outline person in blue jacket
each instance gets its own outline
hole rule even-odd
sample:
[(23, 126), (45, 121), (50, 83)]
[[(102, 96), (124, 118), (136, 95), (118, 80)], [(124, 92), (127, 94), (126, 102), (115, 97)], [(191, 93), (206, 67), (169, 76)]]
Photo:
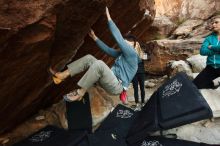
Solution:
[(205, 39), (202, 45), (200, 50), (200, 54), (204, 56), (207, 56), (207, 60), (206, 63), (207, 65), (204, 70), (202, 70), (199, 74), (193, 81), (195, 85), (196, 85), (198, 89), (210, 88), (214, 89), (218, 87), (220, 85), (219, 82), (216, 82), (213, 80), (219, 77), (220, 77), (220, 42), (219, 44), (220, 38), (220, 16), (217, 16), (213, 18), (212, 23), (212, 28), (213, 32), (208, 36)]
[[(139, 57), (141, 60), (138, 64), (138, 69), (133, 79), (132, 80), (132, 81), (134, 92), (135, 105), (132, 105), (132, 107), (135, 107), (135, 110), (141, 110), (141, 107), (143, 107), (145, 103), (145, 76), (144, 59), (144, 53), (140, 46), (136, 37), (132, 35), (128, 35), (127, 37), (126, 35), (126, 39), (131, 41), (134, 42), (135, 45), (133, 46), (136, 46), (137, 53)], [(141, 102), (139, 102), (139, 86), (140, 88), (141, 98)]]
[(99, 82), (102, 88), (106, 90), (109, 93), (115, 95), (120, 95), (123, 91), (127, 89), (130, 83), (137, 71), (138, 65), (140, 59), (136, 52), (135, 47), (133, 47), (134, 43), (123, 38), (119, 30), (115, 24), (112, 20), (110, 16), (108, 8), (106, 6), (106, 14), (108, 21), (108, 26), (120, 50), (116, 50), (108, 46), (98, 38), (92, 30), (88, 35), (94, 40), (101, 50), (108, 54), (116, 59), (111, 69), (101, 60), (97, 60), (96, 58), (91, 55), (87, 55), (67, 65), (68, 69), (62, 72), (53, 73), (57, 79), (63, 80), (69, 76), (73, 77), (75, 75), (87, 69), (87, 71), (77, 84), (82, 88), (73, 91), (65, 95), (64, 94), (64, 99), (69, 102), (75, 101), (77, 100), (81, 100), (86, 91), (91, 87), (97, 82)]

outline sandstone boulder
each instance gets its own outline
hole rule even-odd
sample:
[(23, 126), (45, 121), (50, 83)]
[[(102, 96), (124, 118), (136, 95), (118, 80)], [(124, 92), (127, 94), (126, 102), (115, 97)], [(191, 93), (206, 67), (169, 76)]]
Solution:
[(176, 24), (171, 21), (168, 17), (164, 16), (159, 16), (161, 17), (155, 17), (155, 18), (152, 24), (152, 27), (156, 27), (158, 29), (158, 33), (156, 37), (153, 39), (157, 39), (164, 38), (168, 37), (171, 33), (177, 26)]
[[(112, 65), (113, 59), (103, 54), (92, 40), (87, 35), (91, 27), (94, 29), (98, 36), (110, 46), (114, 46), (115, 43), (112, 39), (106, 23), (105, 8), (106, 4), (109, 8), (112, 18), (124, 35), (136, 25), (136, 34), (143, 33), (138, 27), (138, 23), (146, 26), (150, 24), (154, 16), (154, 0), (147, 1), (145, 0), (135, 0), (131, 1), (125, 0), (118, 1), (112, 0), (96, 0), (92, 1), (88, 0), (51, 0), (47, 1), (43, 0), (18, 1), (4, 0), (0, 2), (0, 60), (1, 70), (0, 77), (2, 85), (0, 88), (0, 104), (1, 108), (0, 115), (5, 119), (0, 121), (0, 134), (14, 127), (39, 110), (59, 101), (63, 95), (76, 88), (76, 83), (80, 76), (71, 79), (67, 79), (62, 85), (55, 85), (52, 83), (51, 76), (48, 72), (48, 67), (52, 66), (55, 70), (62, 71), (69, 62), (90, 53), (96, 57), (105, 61), (108, 65)], [(147, 9), (151, 15), (143, 17)]]
[(208, 18), (218, 11), (218, 10), (216, 6), (217, 3), (220, 3), (218, 0), (192, 0), (194, 1), (188, 0), (183, 0), (181, 5), (180, 14), (179, 12), (179, 17), (183, 19), (193, 18), (202, 19), (204, 20)]
[(181, 39), (185, 38), (190, 37), (191, 32), (198, 27), (203, 24), (203, 20), (188, 20), (184, 22), (179, 26), (178, 27), (173, 33), (173, 35), (180, 39), (183, 38)]
[(193, 78), (192, 71), (191, 67), (190, 66), (186, 61), (180, 60), (178, 61), (170, 61), (168, 64), (169, 71), (168, 72), (169, 77), (173, 77), (175, 75), (179, 72), (185, 72), (189, 77)]
[[(68, 126), (66, 116), (65, 117), (66, 111), (66, 107), (65, 103), (62, 99), (60, 102), (55, 104), (51, 107), (45, 110), (42, 110), (31, 118), (22, 124), (18, 126), (12, 131), (11, 132), (0, 135), (0, 144), (4, 144), (4, 146), (9, 146), (16, 142), (21, 140), (42, 128), (48, 125), (53, 125), (67, 129), (68, 129)], [(119, 98), (118, 96), (112, 96), (107, 93), (101, 88), (97, 86), (90, 89), (89, 88), (89, 93), (91, 108), (93, 127), (97, 128), (101, 122), (105, 119), (110, 112), (116, 105), (120, 103)]]
[(191, 65), (192, 69), (192, 70), (194, 73), (198, 73), (202, 71), (206, 66), (206, 62), (207, 56), (201, 56), (199, 53), (198, 55), (194, 55), (186, 59), (189, 64)]
[(198, 54), (203, 39), (196, 39), (176, 40), (172, 40), (162, 39), (164, 40), (159, 40), (151, 41), (146, 44), (146, 48), (144, 48), (144, 51), (148, 53), (150, 58), (150, 61), (145, 61), (145, 70), (150, 73), (153, 74), (159, 75), (166, 74), (167, 72), (167, 63), (171, 60), (185, 60), (189, 57), (195, 54)]

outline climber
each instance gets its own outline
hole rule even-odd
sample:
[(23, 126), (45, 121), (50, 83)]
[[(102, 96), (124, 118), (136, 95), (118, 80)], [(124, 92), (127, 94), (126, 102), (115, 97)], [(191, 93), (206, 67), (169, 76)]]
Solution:
[(87, 69), (87, 71), (77, 84), (82, 88), (72, 91), (64, 96), (64, 100), (68, 102), (76, 101), (81, 100), (84, 95), (88, 89), (94, 85), (94, 83), (99, 82), (102, 88), (106, 90), (109, 93), (115, 95), (120, 95), (121, 99), (124, 104), (125, 100), (125, 91), (128, 87), (136, 72), (137, 72), (138, 64), (141, 61), (136, 51), (139, 44), (132, 41), (127, 40), (123, 38), (119, 30), (115, 24), (112, 20), (110, 16), (108, 8), (106, 6), (106, 14), (109, 28), (117, 44), (120, 49), (118, 50), (109, 47), (96, 36), (93, 30), (90, 31), (89, 36), (94, 40), (101, 50), (108, 54), (116, 59), (111, 69), (102, 61), (97, 59), (91, 55), (87, 55), (67, 65), (68, 69), (62, 72), (54, 72), (52, 69), (51, 71), (54, 75), (54, 83), (58, 83), (64, 80), (69, 76), (73, 77), (75, 75)]

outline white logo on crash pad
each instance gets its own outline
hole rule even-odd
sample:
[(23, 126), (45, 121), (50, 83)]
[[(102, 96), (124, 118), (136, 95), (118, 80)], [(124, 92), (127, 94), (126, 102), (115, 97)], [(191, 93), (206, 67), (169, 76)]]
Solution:
[(153, 140), (155, 141), (143, 141), (141, 145), (142, 146), (164, 146), (158, 142), (160, 141)]
[(123, 118), (121, 119), (129, 118), (133, 116), (133, 112), (132, 114), (129, 110), (119, 110), (116, 115), (116, 117)]
[(47, 139), (52, 135), (50, 134), (54, 131), (41, 131), (41, 132), (33, 136), (29, 139), (31, 142), (41, 142)]
[(176, 80), (175, 80), (171, 83), (165, 86), (164, 90), (162, 92), (162, 98), (168, 97), (173, 95), (179, 92), (182, 86), (182, 83), (178, 82), (177, 78)]

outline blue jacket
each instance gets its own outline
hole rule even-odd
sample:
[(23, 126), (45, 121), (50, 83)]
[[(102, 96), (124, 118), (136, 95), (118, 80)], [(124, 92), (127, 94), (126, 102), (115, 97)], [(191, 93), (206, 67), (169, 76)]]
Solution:
[[(220, 45), (217, 34), (215, 33), (213, 33), (211, 34), (205, 38), (205, 39), (202, 45), (200, 50), (200, 54), (204, 56), (208, 56), (207, 59), (207, 60), (206, 64), (212, 66), (214, 68), (220, 68)], [(209, 45), (211, 45), (211, 48), (208, 48)]]
[(138, 62), (140, 62), (140, 60), (137, 53), (136, 52), (133, 47), (126, 43), (119, 30), (113, 21), (108, 21), (108, 25), (111, 32), (120, 49), (120, 51), (116, 51), (115, 49), (109, 47), (103, 42), (99, 39), (96, 40), (97, 45), (106, 53), (111, 56), (117, 59), (115, 61), (111, 69), (116, 77), (123, 82), (122, 83), (122, 84), (125, 90), (129, 85), (137, 71), (138, 66)]

